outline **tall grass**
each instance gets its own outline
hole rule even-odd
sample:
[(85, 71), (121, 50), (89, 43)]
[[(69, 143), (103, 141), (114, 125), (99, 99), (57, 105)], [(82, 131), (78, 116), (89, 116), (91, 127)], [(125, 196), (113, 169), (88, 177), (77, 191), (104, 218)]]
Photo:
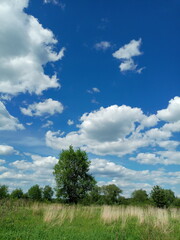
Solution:
[(152, 207), (120, 206), (89, 206), (54, 204), (37, 203), (13, 202), (6, 201), (8, 202), (0, 203), (0, 240), (47, 240), (58, 239), (77, 240), (81, 239), (94, 240), (107, 240), (111, 239), (118, 240), (125, 240), (129, 239), (134, 240), (180, 240), (180, 210), (174, 208), (170, 209), (160, 209)]
[(139, 224), (150, 224), (154, 227), (159, 229), (164, 230), (169, 226), (172, 219), (180, 220), (180, 210), (175, 208), (171, 209), (163, 209), (152, 207), (147, 207), (145, 208), (133, 206), (104, 206), (98, 207), (92, 206), (88, 207), (76, 206), (71, 206), (59, 204), (49, 204), (51, 205), (43, 204), (36, 204), (31, 206), (34, 212), (42, 212), (44, 222), (56, 224), (61, 224), (65, 221), (72, 222), (74, 218), (80, 217), (88, 219), (97, 216), (102, 223), (107, 224), (120, 221), (123, 226), (127, 224), (130, 219), (137, 219)]

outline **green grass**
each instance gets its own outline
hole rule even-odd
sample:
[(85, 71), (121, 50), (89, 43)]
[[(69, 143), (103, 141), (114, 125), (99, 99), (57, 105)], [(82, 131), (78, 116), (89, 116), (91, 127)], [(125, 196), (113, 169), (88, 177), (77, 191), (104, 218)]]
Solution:
[(24, 204), (24, 202), (6, 202), (0, 204), (0, 240), (82, 240), (128, 240), (180, 240), (180, 212), (177, 210), (160, 210), (152, 208), (146, 209), (135, 207), (123, 207), (93, 206), (89, 207), (77, 206), (67, 206), (55, 204)]

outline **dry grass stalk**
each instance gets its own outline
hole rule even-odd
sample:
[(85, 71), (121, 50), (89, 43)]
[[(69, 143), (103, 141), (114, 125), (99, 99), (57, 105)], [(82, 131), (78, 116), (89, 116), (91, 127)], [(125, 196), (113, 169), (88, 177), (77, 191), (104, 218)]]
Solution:
[(122, 228), (128, 221), (128, 219), (135, 218), (133, 217), (137, 218), (139, 223), (141, 224), (145, 223), (153, 225), (155, 228), (159, 228), (164, 231), (167, 231), (169, 227), (170, 219), (173, 218), (180, 219), (180, 211), (176, 209), (171, 209), (170, 212), (166, 209), (161, 209), (152, 207), (146, 208), (144, 208), (132, 206), (125, 207), (121, 206), (104, 206), (102, 210), (101, 217), (101, 218), (105, 223), (109, 223), (120, 220), (122, 221)]

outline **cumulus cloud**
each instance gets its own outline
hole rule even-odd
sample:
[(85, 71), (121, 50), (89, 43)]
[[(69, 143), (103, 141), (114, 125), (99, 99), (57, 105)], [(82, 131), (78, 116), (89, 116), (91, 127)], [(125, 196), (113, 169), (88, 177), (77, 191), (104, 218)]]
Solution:
[(103, 50), (104, 51), (111, 47), (111, 43), (107, 41), (103, 41), (96, 43), (94, 46), (94, 48), (97, 50)]
[(171, 133), (171, 132), (161, 130), (163, 129), (154, 128), (152, 129), (147, 131), (146, 133), (146, 137), (151, 138), (149, 139), (160, 140), (164, 140), (168, 139), (172, 136)]
[(35, 184), (39, 184), (42, 186), (49, 185), (54, 186), (54, 180), (53, 173), (52, 175), (54, 165), (58, 162), (58, 159), (52, 156), (48, 156), (46, 157), (37, 155), (27, 154), (30, 158), (30, 160), (17, 160), (9, 164), (8, 168), (4, 169), (4, 171), (0, 176), (1, 183), (2, 183), (6, 184), (12, 188), (19, 187), (25, 188), (26, 190), (31, 186)]
[(163, 161), (160, 158), (160, 157), (153, 153), (140, 153), (135, 157), (131, 157), (130, 160), (136, 161), (142, 164), (148, 164), (152, 165), (150, 164), (154, 165), (158, 163), (160, 163)]
[(154, 120), (154, 117), (148, 117), (138, 108), (132, 108), (128, 106), (123, 105), (121, 106), (113, 105), (106, 108), (101, 107), (99, 110), (92, 112), (83, 114), (81, 118), (80, 117), (81, 124), (78, 125), (79, 129), (78, 131), (71, 132), (64, 136), (60, 136), (61, 132), (56, 132), (48, 131), (46, 134), (46, 144), (51, 147), (57, 149), (62, 149), (66, 148), (71, 144), (75, 147), (81, 147), (85, 150), (99, 155), (104, 155), (108, 154), (121, 156), (126, 154), (131, 153), (141, 147), (145, 147), (154, 141), (150, 138), (152, 134), (149, 133), (150, 136), (146, 136), (138, 133), (141, 125), (143, 123), (142, 130), (146, 125), (146, 127), (154, 125), (157, 121)]
[(88, 114), (83, 114), (83, 115), (80, 119), (81, 123), (82, 122), (80, 126), (81, 130), (85, 137), (94, 140), (101, 142), (102, 141), (117, 141), (120, 137), (121, 139), (129, 134), (134, 130), (135, 126), (135, 122), (136, 122), (140, 121), (143, 117), (143, 115), (142, 111), (138, 108), (132, 108), (124, 105), (120, 106), (114, 105), (107, 108), (105, 108), (101, 107), (99, 111), (95, 111)]
[[(163, 169), (159, 169), (154, 171), (146, 170), (139, 171), (127, 168), (121, 165), (105, 159), (94, 158), (96, 159), (91, 159), (91, 161), (90, 172), (95, 176), (102, 179), (101, 180), (100, 185), (109, 184), (115, 184), (120, 187), (125, 195), (129, 196), (130, 192), (135, 191), (133, 190), (142, 188), (148, 191), (150, 191), (154, 185), (158, 185), (169, 184), (173, 186), (176, 185), (178, 191), (178, 186), (180, 183), (180, 172), (168, 172)], [(152, 159), (156, 156), (148, 156), (150, 157), (145, 156), (149, 159)]]
[[(68, 148), (69, 145), (73, 145), (75, 148), (80, 147), (88, 152), (95, 154), (104, 156), (107, 155), (115, 155), (119, 157), (137, 152), (142, 153), (136, 160), (142, 163), (140, 156), (144, 156), (147, 158), (143, 161), (150, 164), (158, 163), (163, 164), (176, 164), (171, 158), (170, 160), (160, 156), (157, 152), (160, 148), (169, 151), (175, 151), (179, 145), (178, 141), (173, 140), (173, 131), (178, 131), (178, 126), (172, 126), (167, 124), (175, 124), (173, 123), (161, 124), (157, 125), (160, 121), (156, 115), (154, 114), (148, 116), (144, 114), (140, 108), (134, 108), (124, 105), (121, 106), (113, 105), (106, 108), (102, 107), (98, 110), (88, 113), (83, 114), (80, 119), (80, 124), (77, 126), (79, 130), (70, 132), (65, 135), (59, 131), (57, 132), (48, 131), (46, 134), (46, 144), (51, 147), (59, 150)], [(145, 156), (143, 152), (146, 146), (150, 151), (150, 155)]]
[[(0, 155), (11, 155), (17, 152), (16, 150), (15, 152), (15, 150), (12, 146), (6, 145), (0, 145)], [(3, 162), (1, 162), (5, 160), (1, 160), (0, 163), (4, 163)]]
[(43, 102), (35, 103), (28, 106), (28, 108), (23, 108), (21, 107), (20, 109), (23, 114), (29, 116), (42, 116), (47, 114), (50, 115), (54, 115), (56, 113), (62, 113), (64, 108), (62, 104), (58, 101), (52, 100), (54, 99), (48, 98), (50, 99), (47, 99)]
[(6, 161), (4, 159), (0, 159), (0, 164), (4, 164)]
[(158, 144), (159, 146), (165, 149), (170, 150), (175, 150), (180, 144), (180, 142), (178, 141), (170, 140), (166, 140), (164, 141), (159, 141)]
[(177, 96), (175, 97), (169, 101), (169, 104), (167, 108), (159, 111), (157, 113), (158, 118), (165, 121), (172, 122), (180, 121), (180, 97)]
[(10, 165), (16, 167), (17, 169), (24, 170), (37, 170), (39, 168), (38, 172), (39, 171), (43, 171), (43, 169), (47, 168), (52, 169), (56, 163), (57, 163), (58, 159), (52, 156), (45, 157), (38, 155), (26, 154), (29, 155), (30, 155), (31, 161), (23, 160), (17, 160), (11, 163)]
[(67, 122), (67, 123), (69, 126), (74, 124), (74, 121), (69, 119)]
[(19, 123), (18, 119), (9, 114), (9, 113), (6, 108), (4, 104), (0, 101), (0, 131), (3, 130), (11, 130), (24, 129), (24, 126), (23, 125)]
[(43, 67), (49, 62), (54, 62), (60, 60), (64, 55), (64, 47), (58, 52), (54, 52), (54, 47), (57, 42), (51, 30), (43, 28), (43, 27), (36, 18), (24, 12), (24, 8), (28, 7), (28, 0), (17, 1), (11, 0), (7, 1), (3, 0), (0, 3), (0, 20), (1, 24), (0, 33), (0, 83), (0, 92), (3, 94), (17, 95), (19, 93), (24, 93), (26, 92), (40, 94), (45, 90), (49, 88), (55, 88), (60, 87), (56, 74), (49, 76), (44, 73)]
[(118, 50), (117, 51), (113, 53), (113, 57), (117, 58), (117, 59), (121, 60), (121, 63), (119, 67), (121, 72), (128, 71), (133, 71), (133, 70), (139, 73), (141, 73), (143, 69), (144, 68), (137, 69), (138, 64), (137, 66), (132, 58), (141, 55), (142, 53), (140, 50), (141, 43), (142, 43), (141, 39), (138, 40), (131, 40), (130, 43), (126, 44)]

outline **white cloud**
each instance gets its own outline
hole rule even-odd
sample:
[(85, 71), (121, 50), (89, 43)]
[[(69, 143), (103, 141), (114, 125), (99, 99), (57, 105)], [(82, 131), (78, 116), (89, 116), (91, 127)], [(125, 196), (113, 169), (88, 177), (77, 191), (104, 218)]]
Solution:
[[(169, 184), (173, 186), (177, 186), (176, 190), (178, 190), (178, 187), (180, 183), (180, 172), (168, 172), (163, 169), (159, 169), (154, 171), (145, 170), (139, 171), (131, 169), (125, 168), (124, 166), (120, 165), (108, 160), (96, 158), (91, 160), (90, 172), (96, 177), (101, 178), (102, 185), (107, 184), (115, 184), (120, 187), (123, 191), (123, 196), (125, 193), (128, 197), (133, 190), (142, 188), (148, 191), (150, 191), (154, 185), (158, 185)], [(149, 156), (148, 159), (152, 159), (155, 157), (153, 156)], [(105, 181), (102, 180), (104, 179)]]
[(134, 130), (135, 126), (135, 122), (139, 122), (143, 117), (143, 115), (142, 111), (138, 108), (133, 108), (123, 105), (122, 106), (112, 105), (112, 106), (105, 108), (101, 107), (99, 111), (95, 111), (88, 114), (83, 114), (83, 115), (80, 119), (81, 123), (80, 128), (81, 134), (82, 132), (86, 138), (94, 140), (101, 142), (108, 141), (116, 141), (121, 138), (123, 138), (129, 134)]
[(141, 39), (137, 40), (131, 40), (130, 43), (126, 44), (118, 50), (117, 51), (113, 53), (113, 57), (114, 57), (122, 61), (119, 67), (121, 72), (128, 71), (135, 71), (136, 69), (136, 72), (141, 73), (144, 68), (137, 69), (137, 67), (138, 65), (134, 63), (133, 57), (141, 55), (142, 53), (140, 50), (141, 43), (142, 43)]
[[(4, 173), (0, 174), (0, 178), (3, 183), (8, 185), (13, 188), (18, 187), (22, 187), (26, 189), (26, 190), (31, 186), (35, 184), (39, 184), (44, 187), (45, 185), (49, 185), (54, 186), (54, 180), (53, 173), (52, 175), (54, 165), (58, 162), (58, 159), (52, 156), (45, 157), (37, 155), (25, 154), (28, 155), (31, 159), (31, 161), (25, 160), (17, 160), (11, 163)], [(14, 182), (18, 184), (14, 186)]]
[[(90, 171), (95, 175), (103, 177), (112, 177), (110, 178), (120, 177), (124, 179), (139, 179), (144, 176), (146, 176), (149, 172), (148, 170), (142, 171), (137, 171), (129, 169), (126, 168), (120, 165), (116, 164), (115, 163), (104, 159), (100, 159), (96, 158), (97, 159), (92, 159), (91, 162)], [(139, 172), (140, 174), (140, 175), (136, 173)]]
[(167, 108), (159, 111), (157, 113), (157, 117), (162, 120), (170, 122), (173, 122), (180, 121), (180, 97), (177, 96), (175, 97), (169, 101), (169, 104)]
[(23, 125), (19, 123), (18, 119), (10, 115), (6, 108), (4, 104), (0, 101), (0, 131), (3, 130), (11, 130), (24, 129)]
[(4, 164), (6, 161), (4, 159), (0, 159), (0, 164)]
[(24, 10), (28, 5), (28, 0), (17, 1), (11, 0), (7, 1), (3, 0), (0, 3), (0, 20), (1, 24), (0, 33), (0, 73), (1, 77), (0, 82), (0, 92), (3, 94), (15, 95), (19, 93), (24, 93), (26, 92), (40, 94), (45, 90), (49, 88), (55, 88), (60, 87), (56, 74), (49, 76), (44, 73), (43, 67), (49, 62), (54, 62), (60, 60), (64, 54), (64, 48), (58, 53), (53, 50), (54, 46), (57, 42), (52, 32), (48, 29), (43, 28), (37, 19), (32, 16), (25, 13)]
[(28, 108), (20, 108), (22, 113), (25, 115), (32, 116), (40, 116), (48, 114), (50, 115), (54, 115), (56, 113), (62, 113), (64, 108), (62, 104), (60, 102), (53, 100), (50, 98), (48, 99), (47, 99), (43, 102), (35, 103), (28, 106)]
[(55, 164), (57, 163), (58, 159), (54, 157), (50, 156), (46, 157), (44, 157), (37, 155), (31, 155), (32, 161), (33, 159), (33, 164), (38, 167), (50, 168), (51, 166), (51, 168), (54, 167)]
[(96, 50), (104, 50), (102, 51), (106, 50), (111, 47), (111, 43), (107, 41), (102, 41), (100, 42), (95, 44), (94, 46)]
[(24, 170), (28, 170), (43, 171), (45, 167), (46, 168), (48, 169), (48, 168), (52, 170), (52, 169), (56, 163), (57, 163), (58, 159), (52, 156), (44, 157), (37, 155), (30, 155), (32, 160), (31, 162), (24, 160), (18, 160), (11, 163), (11, 165), (17, 168), (17, 169)]
[(180, 119), (179, 121), (171, 123), (166, 123), (162, 128), (163, 130), (173, 132), (180, 132)]
[(30, 122), (26, 123), (26, 125), (30, 126), (34, 123), (33, 122)]
[(159, 151), (159, 147), (160, 147), (169, 151), (175, 151), (179, 145), (178, 141), (173, 140), (173, 132), (178, 129), (169, 130), (166, 125), (159, 127), (155, 127), (160, 121), (155, 114), (147, 116), (144, 114), (140, 108), (134, 108), (124, 105), (121, 106), (113, 105), (106, 108), (101, 107), (100, 109), (92, 112), (83, 114), (80, 119), (80, 123), (78, 126), (78, 130), (63, 135), (60, 131), (56, 132), (48, 131), (46, 134), (46, 145), (58, 150), (65, 149), (72, 145), (76, 148), (79, 147), (88, 152), (99, 155), (111, 155), (122, 156), (128, 154), (135, 153), (138, 149), (138, 152), (144, 152), (143, 148), (147, 147), (150, 149), (150, 153), (155, 155), (148, 155), (148, 160), (146, 157), (146, 162), (153, 163), (155, 161), (164, 164), (175, 164), (172, 160), (168, 160), (164, 158), (159, 159), (160, 156), (156, 156), (156, 152)]
[(140, 153), (135, 157), (131, 157), (130, 160), (136, 161), (142, 164), (152, 164), (154, 165), (158, 163), (162, 163), (162, 159), (161, 161), (160, 157), (153, 153)]
[(46, 123), (42, 125), (42, 128), (48, 128), (53, 125), (53, 122), (49, 120), (48, 119)]
[(67, 122), (67, 123), (69, 126), (74, 124), (74, 121), (69, 119)]
[[(79, 131), (71, 132), (65, 136), (60, 136), (59, 132), (55, 132), (49, 131), (46, 134), (46, 144), (51, 147), (57, 149), (64, 149), (71, 145), (75, 147), (81, 147), (85, 150), (99, 155), (104, 155), (108, 154), (121, 156), (126, 154), (131, 153), (141, 147), (144, 147), (150, 144), (151, 140), (150, 137), (144, 137), (140, 134), (136, 133), (137, 126), (141, 126), (141, 122), (148, 117), (142, 113), (141, 109), (137, 108), (132, 108), (124, 105), (122, 106), (113, 105), (106, 108), (101, 107), (99, 110), (89, 113), (83, 114), (80, 119), (81, 123), (78, 127), (79, 127)], [(151, 125), (155, 125), (155, 121), (151, 121)], [(145, 125), (145, 121), (143, 124)]]
[(151, 127), (155, 126), (158, 122), (159, 120), (156, 115), (152, 114), (154, 115), (151, 115), (147, 117), (145, 117), (142, 121), (142, 123), (141, 123), (143, 127)]
[(126, 44), (114, 53), (113, 54), (114, 57), (118, 59), (130, 59), (135, 56), (138, 56), (142, 54), (140, 50), (141, 43), (141, 39), (137, 40), (131, 40), (130, 43)]
[(165, 159), (165, 164), (179, 164), (180, 166), (180, 152), (176, 151), (159, 151), (158, 154)]
[(171, 137), (171, 133), (167, 131), (163, 131), (162, 129), (154, 128), (146, 132), (146, 137), (151, 138), (149, 139), (160, 140), (165, 140), (170, 138)]
[(96, 87), (92, 88), (92, 90), (96, 93), (97, 93), (101, 91)]
[(65, 3), (62, 2), (58, 0), (44, 0), (45, 5), (46, 4), (51, 3), (55, 5), (57, 5), (63, 10), (64, 10), (66, 6)]
[[(11, 155), (17, 152), (15, 150), (12, 146), (6, 145), (0, 145), (0, 155)], [(2, 164), (2, 161), (1, 162)]]
[(147, 164), (154, 165), (156, 164), (171, 165), (173, 164), (180, 165), (180, 160), (179, 162), (180, 156), (180, 152), (174, 151), (159, 151), (155, 153), (140, 153), (135, 157), (131, 157), (130, 160), (136, 161), (142, 164)]
[(95, 87), (94, 87), (91, 89), (86, 91), (91, 94), (95, 93), (99, 93), (100, 92), (99, 88)]
[(159, 141), (158, 144), (159, 146), (165, 149), (170, 150), (175, 150), (180, 144), (180, 142), (171, 140), (168, 140), (164, 141)]
[(133, 59), (127, 59), (129, 60), (124, 60), (120, 65), (119, 67), (121, 72), (125, 71), (132, 70), (132, 71), (136, 69), (137, 65), (135, 64)]

